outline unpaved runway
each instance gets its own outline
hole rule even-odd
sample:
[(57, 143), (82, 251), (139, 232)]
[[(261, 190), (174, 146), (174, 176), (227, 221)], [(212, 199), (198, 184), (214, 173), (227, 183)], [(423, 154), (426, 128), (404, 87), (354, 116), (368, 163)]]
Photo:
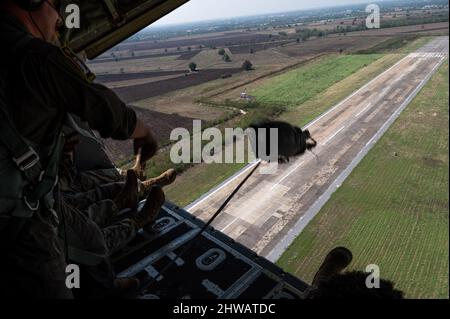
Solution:
[[(315, 215), (336, 189), (411, 100), (448, 55), (449, 37), (439, 37), (415, 52), (409, 55), (313, 122), (308, 127), (319, 144), (315, 151), (319, 156), (319, 161), (309, 153), (287, 164), (279, 167), (275, 175), (261, 175), (257, 171), (214, 223), (214, 227), (263, 256), (273, 261), (277, 258)], [(246, 174), (241, 174), (199, 200), (186, 209), (203, 220), (208, 220)]]

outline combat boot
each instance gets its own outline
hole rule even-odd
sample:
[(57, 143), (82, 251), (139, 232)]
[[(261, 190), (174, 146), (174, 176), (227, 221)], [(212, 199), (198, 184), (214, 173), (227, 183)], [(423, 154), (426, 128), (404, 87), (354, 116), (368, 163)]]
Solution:
[(128, 170), (126, 173), (126, 182), (123, 189), (119, 194), (114, 200), (114, 202), (118, 208), (120, 210), (128, 208), (133, 209), (137, 207), (139, 199), (138, 198), (138, 183), (136, 175), (133, 170)]
[(134, 223), (137, 229), (139, 229), (155, 221), (158, 215), (162, 205), (163, 205), (165, 200), (165, 196), (163, 190), (158, 186), (153, 186), (150, 190), (143, 208), (133, 217), (131, 219)]
[(138, 278), (134, 277), (128, 277), (124, 278), (115, 278), (113, 284), (113, 286), (111, 290), (107, 292), (106, 297), (109, 298), (123, 298), (137, 293), (140, 285), (140, 282)]
[(332, 250), (328, 253), (319, 269), (315, 275), (312, 284), (313, 287), (318, 287), (323, 282), (327, 280), (331, 277), (338, 274), (348, 266), (352, 260), (352, 253), (347, 248), (343, 247), (337, 247)]
[(152, 188), (150, 187), (157, 185), (161, 187), (167, 186), (171, 184), (175, 181), (177, 175), (175, 170), (173, 169), (169, 169), (158, 177), (146, 180), (147, 181), (142, 182), (142, 186), (145, 193), (146, 192)]

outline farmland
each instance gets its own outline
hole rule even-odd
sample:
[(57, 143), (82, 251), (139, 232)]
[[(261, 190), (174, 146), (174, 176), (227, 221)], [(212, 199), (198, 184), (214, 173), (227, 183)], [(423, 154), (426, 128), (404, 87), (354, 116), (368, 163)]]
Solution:
[[(310, 98), (303, 103), (290, 108), (280, 115), (279, 118), (297, 125), (303, 126), (330, 108), (332, 105), (337, 103), (398, 61), (404, 55), (393, 52), (389, 54), (384, 55), (366, 66), (362, 67), (344, 79), (336, 82)], [(184, 172), (175, 184), (167, 188), (168, 198), (181, 206), (184, 206), (192, 202), (208, 190), (219, 184), (233, 174), (244, 165), (237, 164), (233, 165), (228, 164), (212, 165), (198, 164)], [(249, 110), (249, 114), (242, 116), (228, 126), (244, 126), (253, 119), (258, 119), (259, 109), (255, 110)], [(403, 52), (408, 52), (420, 45), (425, 44), (431, 38), (420, 38), (399, 49)], [(299, 72), (305, 67), (311, 70), (320, 70), (323, 59), (301, 67), (296, 71)], [(317, 71), (317, 79), (326, 78), (331, 75), (327, 73), (321, 73)], [(273, 79), (269, 79), (256, 82), (260, 85), (266, 85)], [(225, 96), (229, 96), (228, 92)]]
[(422, 37), (398, 49), (385, 54), (379, 59), (349, 76), (343, 80), (337, 83), (328, 89), (320, 93), (297, 107), (288, 110), (280, 116), (281, 120), (287, 121), (297, 125), (302, 126), (311, 121), (327, 110), (330, 106), (336, 104), (366, 83), (391, 66), (407, 53), (409, 53), (424, 45), (430, 41), (431, 37)]
[[(225, 76), (230, 76), (243, 70), (235, 68), (233, 69), (210, 69), (193, 73), (183, 74), (182, 76), (160, 81), (141, 84), (137, 84), (133, 86), (128, 86), (116, 88), (115, 91), (124, 102), (129, 103), (156, 96), (203, 83), (218, 79)], [(187, 76), (189, 79), (185, 80)]]
[(333, 84), (345, 78), (361, 68), (379, 59), (381, 55), (373, 54), (375, 55), (345, 55), (328, 57), (315, 64), (311, 64), (297, 70), (294, 70), (274, 78), (266, 84), (251, 92), (257, 99), (261, 103), (265, 105), (281, 104), (288, 107), (292, 107), (301, 104), (329, 87)]
[[(219, 183), (235, 173), (239, 169), (244, 166), (241, 164), (219, 164), (213, 165), (199, 164), (185, 171), (175, 184), (167, 188), (167, 192), (168, 198), (181, 206), (185, 206)], [(321, 83), (321, 79), (329, 79), (330, 75), (329, 68), (323, 67), (323, 64), (328, 64), (328, 60), (324, 59), (304, 66), (292, 72), (301, 73), (305, 67), (309, 72), (314, 74), (317, 83)], [(241, 117), (241, 121), (249, 122), (248, 117), (258, 118), (259, 111), (257, 110)], [(324, 82), (328, 83), (328, 87), (321, 86), (321, 90), (331, 89), (332, 85), (337, 85), (329, 80)], [(236, 123), (231, 126), (241, 126)], [(290, 77), (286, 79), (290, 82)], [(311, 94), (309, 98), (315, 96)], [(370, 56), (374, 59), (376, 56)], [(314, 91), (319, 93), (319, 90)], [(361, 63), (360, 68), (363, 67)]]
[[(113, 89), (155, 133), (161, 149), (147, 164), (147, 177), (153, 177), (173, 167), (179, 172), (176, 182), (164, 189), (167, 199), (181, 207), (187, 206), (243, 168), (245, 163), (227, 164), (174, 164), (170, 158), (170, 131), (181, 126), (192, 132), (192, 120), (201, 120), (203, 128), (214, 126), (222, 131), (228, 127), (246, 127), (252, 122), (267, 118), (283, 120), (303, 127), (395, 64), (409, 53), (423, 46), (436, 35), (448, 35), (448, 22), (429, 23), (400, 26), (393, 15), (388, 22), (399, 26), (374, 30), (364, 30), (362, 17), (314, 21), (284, 25), (261, 27), (256, 26), (229, 31), (208, 32), (168, 38), (149, 34), (126, 41), (89, 63), (99, 82)], [(322, 259), (331, 248), (341, 244), (351, 249), (355, 258), (349, 269), (363, 270), (369, 263), (380, 265), (382, 277), (393, 280), (398, 288), (405, 291), (407, 297), (448, 298), (448, 191), (448, 139), (443, 136), (448, 133), (448, 86), (447, 63), (364, 160), (312, 221), (278, 261), (280, 266), (303, 280), (310, 282)], [(425, 72), (418, 72), (417, 78), (406, 78), (414, 68), (405, 67), (405, 81), (392, 82), (402, 77), (402, 70), (378, 81), (372, 93), (364, 92), (323, 118), (319, 129), (313, 125), (309, 128), (319, 143), (316, 164), (309, 153), (311, 162), (299, 163), (292, 161), (279, 179), (249, 181), (213, 226), (268, 259), (276, 242), (283, 243), (286, 231), (296, 234), (293, 224), (297, 215), (322, 197), (320, 191), (333, 181), (336, 167), (344, 167), (353, 157), (359, 141), (363, 146), (390, 109), (386, 105), (390, 101), (397, 103)], [(221, 205), (239, 179), (235, 180), (193, 205), (199, 210), (189, 209), (192, 214), (204, 220)], [(132, 146), (130, 142), (107, 141), (108, 148), (122, 168), (132, 165)], [(367, 96), (372, 94), (388, 101), (379, 108), (364, 106)], [(246, 72), (242, 66), (245, 60), (250, 60), (254, 68)], [(406, 12), (402, 12), (400, 24), (410, 22)], [(425, 11), (416, 11), (417, 17), (427, 19)], [(335, 143), (326, 144), (337, 136), (342, 139)], [(306, 174), (293, 174), (303, 167)], [(191, 64), (197, 65), (197, 71), (189, 70)], [(241, 97), (243, 92), (251, 96), (248, 100)], [(395, 101), (387, 96), (398, 96)]]
[[(180, 127), (191, 128), (193, 119), (203, 120), (203, 127), (214, 125), (221, 127), (246, 126), (252, 121), (268, 117), (281, 116), (299, 124), (304, 124), (332, 106), (332, 102), (351, 93), (352, 88), (358, 88), (399, 58), (394, 55), (385, 60), (385, 50), (372, 55), (370, 49), (402, 38), (400, 48), (414, 41), (416, 32), (423, 34), (440, 34), (448, 31), (448, 23), (437, 23), (420, 26), (409, 26), (386, 29), (351, 32), (345, 34), (333, 34), (320, 38), (313, 38), (298, 43), (295, 29), (287, 30), (287, 36), (280, 34), (278, 29), (264, 31), (244, 30), (193, 35), (167, 39), (151, 39), (124, 42), (91, 62), (90, 66), (97, 75), (97, 81), (111, 88), (134, 109), (157, 134), (160, 145), (167, 145), (171, 128)], [(174, 186), (168, 189), (169, 197), (181, 205), (187, 204), (234, 173), (241, 165), (213, 168), (201, 164), (197, 165), (177, 165), (178, 172), (183, 172)], [(295, 95), (276, 99), (264, 94), (261, 88), (270, 86), (279, 77), (288, 77), (296, 73), (307, 86), (295, 91)], [(107, 140), (106, 143), (114, 159), (123, 163), (131, 154), (130, 143)], [(153, 161), (149, 168), (150, 175), (154, 175), (172, 166), (165, 148)], [(239, 96), (244, 90), (266, 100), (265, 107), (249, 108), (241, 103)], [(244, 60), (250, 60), (255, 68), (250, 72), (242, 71), (241, 66)], [(218, 53), (220, 47), (232, 58), (226, 63)], [(199, 72), (188, 72), (188, 65), (192, 62), (197, 64)], [(283, 95), (282, 87), (275, 88), (273, 94)], [(244, 109), (248, 114), (242, 115), (238, 109)], [(353, 54), (364, 49), (366, 54)], [(314, 72), (318, 73), (317, 79), (313, 82)], [(338, 89), (340, 82), (345, 89)], [(321, 97), (322, 101), (312, 102)], [(309, 70), (307, 74), (297, 74)], [(186, 187), (193, 191), (185, 192)], [(282, 108), (273, 107), (281, 104)], [(205, 174), (205, 178), (199, 176)]]
[[(165, 188), (166, 198), (183, 208), (241, 169), (246, 164), (173, 164), (169, 157), (170, 145), (168, 140), (171, 130), (177, 127), (192, 128), (192, 119), (202, 120), (202, 128), (214, 126), (222, 130), (226, 127), (245, 127), (251, 122), (265, 118), (281, 119), (302, 126), (316, 118), (397, 62), (407, 54), (421, 47), (435, 35), (448, 34), (448, 22), (401, 26), (371, 30), (335, 33), (337, 26), (352, 27), (353, 19), (339, 19), (329, 23), (324, 21), (301, 24), (300, 29), (317, 28), (314, 35), (304, 40), (297, 25), (194, 34), (166, 39), (149, 37), (138, 41), (126, 41), (89, 64), (98, 76), (97, 81), (113, 89), (154, 131), (162, 148), (147, 166), (148, 176), (154, 176), (169, 168), (175, 168), (179, 174), (176, 183)], [(368, 263), (380, 265), (382, 277), (393, 280), (410, 297), (448, 297), (448, 269), (448, 198), (448, 192), (443, 191), (448, 185), (448, 142), (442, 133), (448, 133), (448, 114), (442, 101), (448, 103), (448, 64), (446, 64), (340, 189), (278, 262), (281, 266), (306, 281), (310, 281), (320, 262), (328, 250), (337, 245), (345, 245), (353, 251), (355, 259), (350, 269), (364, 269)], [(131, 143), (108, 141), (107, 145), (114, 158), (126, 167), (130, 165)], [(252, 71), (243, 71), (242, 64), (247, 59), (255, 66)], [(254, 98), (249, 102), (241, 98), (242, 91)], [(198, 72), (189, 71), (189, 63), (196, 63)], [(225, 62), (221, 48), (230, 59)], [(429, 280), (429, 273), (435, 274), (435, 280)], [(324, 31), (324, 35), (319, 36), (317, 30)], [(440, 87), (435, 92), (429, 87)]]
[(380, 267), (381, 277), (394, 281), (397, 288), (403, 290), (408, 298), (448, 298), (449, 237), (448, 209), (449, 205), (448, 184), (449, 165), (448, 154), (449, 88), (448, 61), (425, 87), (334, 195), (282, 256), (277, 263), (288, 271), (310, 282), (321, 261), (329, 250), (338, 245), (347, 246), (353, 253), (354, 259), (349, 269), (364, 270), (367, 265), (375, 263)]
[[(131, 106), (135, 111), (138, 118), (145, 122), (153, 122), (152, 130), (159, 133), (154, 135), (160, 145), (164, 145), (169, 140), (171, 131), (176, 128), (181, 127), (192, 130), (193, 118), (184, 117), (177, 115), (171, 115)], [(116, 161), (122, 161), (127, 159), (132, 152), (132, 141), (119, 141), (108, 139), (105, 143), (110, 154)]]

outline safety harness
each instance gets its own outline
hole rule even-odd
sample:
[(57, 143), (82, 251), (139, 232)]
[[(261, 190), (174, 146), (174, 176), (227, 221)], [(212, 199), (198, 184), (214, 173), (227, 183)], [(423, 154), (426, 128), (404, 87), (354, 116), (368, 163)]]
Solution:
[[(54, 208), (55, 201), (53, 197), (53, 191), (57, 183), (58, 175), (58, 167), (63, 145), (63, 138), (60, 134), (56, 137), (49, 155), (46, 165), (44, 166), (37, 150), (21, 136), (10, 118), (2, 96), (0, 100), (0, 154), (2, 154), (0, 165), (0, 177), (2, 181), (0, 187), (0, 200), (3, 206), (1, 209), (9, 215), (10, 219), (7, 226), (2, 224), (1, 237), (5, 236), (8, 241), (14, 240), (27, 219), (32, 218), (35, 213), (44, 205), (56, 215)], [(1, 216), (2, 218), (7, 218), (8, 216)]]
[[(12, 247), (24, 225), (29, 220), (41, 209), (49, 211), (59, 220), (54, 195), (54, 190), (58, 181), (58, 171), (64, 144), (64, 139), (62, 131), (56, 135), (49, 148), (41, 148), (26, 140), (18, 131), (9, 114), (4, 93), (0, 91), (0, 246)], [(78, 263), (90, 266), (94, 266), (104, 261), (105, 256), (96, 254), (73, 247), (67, 243), (67, 238), (64, 214), (61, 213), (64, 233), (64, 240), (66, 248), (66, 258)], [(18, 41), (13, 51), (17, 52), (26, 47), (31, 47), (39, 42), (31, 37), (27, 37)], [(41, 157), (45, 157), (45, 165), (43, 161)]]

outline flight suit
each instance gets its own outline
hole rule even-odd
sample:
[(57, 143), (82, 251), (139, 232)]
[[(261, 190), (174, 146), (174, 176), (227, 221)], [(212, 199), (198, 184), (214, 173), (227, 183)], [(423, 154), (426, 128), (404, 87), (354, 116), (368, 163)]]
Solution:
[[(71, 154), (64, 154), (60, 165), (59, 182), (59, 186), (65, 203), (70, 205), (78, 210), (99, 226), (103, 234), (108, 253), (106, 255), (111, 255), (135, 237), (136, 231), (134, 224), (127, 220), (119, 220), (118, 216), (121, 209), (116, 204), (114, 200), (122, 191), (125, 185), (125, 179), (116, 168), (85, 171), (79, 171), (74, 165)], [(79, 232), (90, 231), (89, 227), (84, 227), (80, 225)]]
[[(118, 215), (121, 209), (117, 206), (114, 200), (120, 193), (123, 189), (125, 183), (121, 181), (108, 180), (107, 176), (99, 174), (98, 179), (91, 176), (97, 176), (93, 170), (87, 179), (84, 174), (77, 178), (75, 182), (68, 184), (65, 172), (60, 175), (60, 180), (62, 196), (65, 203), (76, 209), (97, 225), (101, 230), (106, 249), (105, 256), (109, 256), (122, 248), (135, 237), (137, 230), (134, 224), (128, 219), (120, 219)], [(78, 233), (92, 232), (91, 227), (82, 226), (82, 219), (76, 228)], [(80, 187), (76, 187), (83, 184), (83, 183), (89, 183), (90, 188)], [(90, 250), (88, 245), (82, 245), (85, 249)], [(73, 184), (75, 188), (69, 187)]]
[[(5, 97), (8, 112), (10, 117), (22, 136), (35, 145), (50, 147), (61, 132), (62, 126), (68, 113), (76, 115), (86, 122), (104, 138), (124, 140), (131, 136), (136, 126), (136, 113), (126, 106), (114, 93), (102, 85), (90, 83), (76, 61), (67, 57), (61, 49), (43, 41), (34, 38), (17, 20), (3, 12), (0, 12), (0, 40), (2, 47), (0, 54), (0, 89)], [(64, 234), (72, 221), (77, 226), (76, 220), (84, 217), (62, 200), (57, 186), (54, 193), (55, 203), (54, 210), (41, 209), (28, 219), (15, 241), (4, 251), (0, 268), (0, 295), (41, 298), (70, 298), (73, 294), (65, 285), (66, 252), (67, 238)], [(95, 223), (88, 220), (82, 220), (83, 224), (92, 222), (92, 229), (99, 231), (99, 227), (95, 228)], [(103, 239), (93, 232), (91, 238), (99, 241)], [(87, 238), (78, 238), (80, 246), (86, 242)], [(98, 242), (99, 252), (105, 243)], [(0, 215), (7, 215), (0, 206)], [(44, 157), (40, 160), (45, 163), (47, 159)], [(5, 179), (1, 183), (9, 183)]]

